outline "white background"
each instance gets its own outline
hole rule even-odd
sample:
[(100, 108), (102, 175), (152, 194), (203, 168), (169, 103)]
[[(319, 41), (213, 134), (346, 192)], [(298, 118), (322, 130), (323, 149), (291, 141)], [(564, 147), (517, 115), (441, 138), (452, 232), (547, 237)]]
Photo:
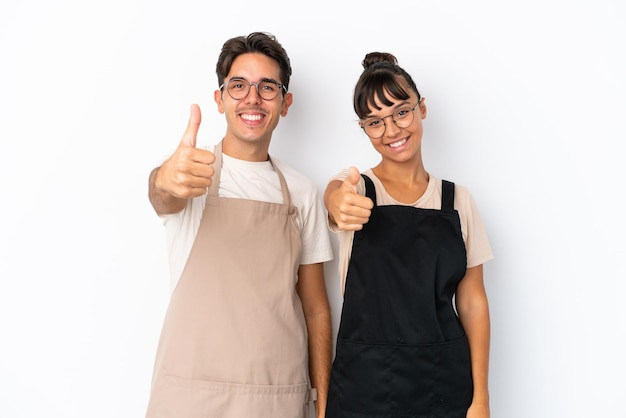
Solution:
[[(199, 103), (204, 114), (198, 143), (215, 144), (226, 127), (212, 99), (217, 83), (214, 68), (222, 43), (229, 37), (259, 30), (273, 32), (292, 57), (294, 104), (274, 135), (271, 153), (292, 163), (315, 180), (322, 192), (328, 177), (353, 164), (363, 170), (377, 163), (377, 156), (355, 122), (351, 99), (363, 55), (371, 50), (391, 51), (414, 77), (428, 105), (424, 139), (425, 167), (433, 174), (467, 186), (473, 194), (484, 218), (496, 258), (484, 267), (492, 317), (491, 388), (492, 418), (624, 417), (626, 330), (623, 192), (626, 100), (624, 8), (621, 1), (424, 1), (339, 3), (322, 0), (301, 4), (285, 1), (212, 3), (205, 1), (154, 1), (2, 0), (0, 7), (0, 245), (0, 417), (137, 418), (145, 414), (156, 344), (170, 293), (162, 224), (147, 202), (147, 180), (150, 169), (177, 144), (186, 125), (190, 103)], [(327, 281), (336, 327), (341, 306), (335, 262), (327, 265)]]

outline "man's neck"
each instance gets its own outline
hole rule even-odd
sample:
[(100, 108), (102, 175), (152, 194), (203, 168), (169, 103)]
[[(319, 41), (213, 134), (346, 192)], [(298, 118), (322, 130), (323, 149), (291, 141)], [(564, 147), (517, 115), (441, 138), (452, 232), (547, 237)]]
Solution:
[(236, 140), (231, 138), (225, 137), (222, 143), (222, 152), (230, 157), (242, 160), (254, 162), (267, 161), (269, 158), (269, 141), (259, 141), (257, 142)]

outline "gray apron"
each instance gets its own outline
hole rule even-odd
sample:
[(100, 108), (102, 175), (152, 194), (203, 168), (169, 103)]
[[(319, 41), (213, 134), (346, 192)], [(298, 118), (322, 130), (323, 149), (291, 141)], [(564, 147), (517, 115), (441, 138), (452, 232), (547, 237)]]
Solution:
[(296, 292), (297, 272), (300, 263), (301, 247), (300, 235), (296, 223), (296, 209), (293, 205), (282, 173), (273, 165), (281, 184), (284, 204), (218, 197), (221, 160), (221, 141), (215, 148), (215, 172), (198, 232), (183, 273), (174, 291), (165, 317), (156, 357), (151, 393), (146, 418), (303, 418), (307, 416), (312, 393), (308, 376), (308, 339), (301, 302)]

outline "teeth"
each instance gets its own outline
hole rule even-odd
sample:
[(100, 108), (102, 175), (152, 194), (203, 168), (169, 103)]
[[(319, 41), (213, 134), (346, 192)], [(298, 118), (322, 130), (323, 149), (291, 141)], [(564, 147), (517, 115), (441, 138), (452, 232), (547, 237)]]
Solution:
[(257, 121), (261, 119), (261, 115), (257, 115), (241, 114), (242, 118), (248, 120), (253, 121)]
[(404, 139), (400, 141), (398, 141), (394, 143), (389, 144), (390, 147), (395, 148), (400, 146), (404, 144), (408, 140)]

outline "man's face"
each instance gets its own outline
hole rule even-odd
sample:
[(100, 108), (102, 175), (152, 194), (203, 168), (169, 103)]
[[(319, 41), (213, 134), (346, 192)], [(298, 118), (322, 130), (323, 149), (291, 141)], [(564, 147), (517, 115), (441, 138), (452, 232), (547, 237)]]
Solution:
[[(214, 95), (219, 111), (225, 115), (227, 123), (227, 131), (225, 139), (231, 147), (235, 146), (249, 148), (251, 144), (255, 148), (267, 150), (273, 132), (276, 127), (281, 116), (286, 116), (288, 109), (292, 102), (292, 93), (283, 94), (284, 90), (277, 86), (279, 90), (277, 96), (270, 100), (263, 99), (259, 94), (256, 85), (251, 85), (249, 90), (243, 98), (237, 100), (232, 98), (227, 91), (227, 86), (223, 87), (221, 91), (217, 90)], [(247, 53), (241, 55), (234, 60), (229, 73), (225, 79), (225, 84), (234, 79), (240, 79), (252, 83), (258, 83), (269, 80), (281, 84), (280, 70), (277, 62), (263, 54), (257, 53)]]

